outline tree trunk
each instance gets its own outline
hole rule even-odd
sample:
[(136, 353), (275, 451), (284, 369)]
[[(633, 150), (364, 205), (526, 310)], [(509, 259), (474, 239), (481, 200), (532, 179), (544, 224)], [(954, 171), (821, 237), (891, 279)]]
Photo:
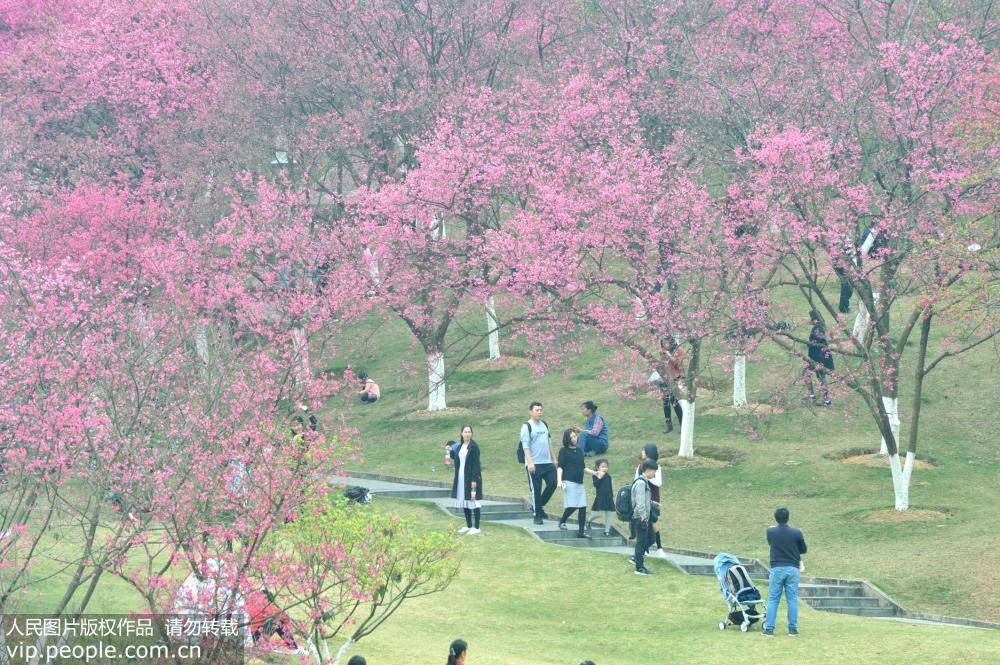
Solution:
[(340, 648), (335, 656), (333, 661), (333, 665), (339, 665), (343, 657), (347, 651), (354, 642), (353, 638), (349, 638)]
[(489, 349), (489, 357), (490, 361), (496, 361), (500, 359), (500, 344), (498, 327), (495, 309), (494, 297), (492, 295), (487, 297), (485, 305), (486, 318), (487, 322)]
[[(899, 446), (900, 421), (898, 413), (898, 393), (891, 396), (883, 396), (882, 401), (887, 414), (895, 441)], [(888, 447), (884, 435), (881, 439), (879, 456), (884, 457), (888, 455)]]
[(428, 406), (427, 410), (431, 412), (447, 409), (445, 393), (445, 376), (444, 353), (438, 349), (427, 350), (428, 386)]
[(647, 312), (644, 304), (641, 298), (635, 295), (634, 300), (634, 306), (633, 308), (635, 320), (640, 321), (645, 320), (647, 316)]
[[(909, 498), (908, 493), (916, 453), (923, 380), (925, 376), (926, 355), (933, 315), (929, 313), (924, 318), (921, 325), (921, 330), (915, 374), (915, 380), (913, 400), (910, 418), (910, 428), (905, 463), (900, 471), (900, 476), (898, 484), (894, 475), (895, 508), (899, 511), (907, 510), (909, 506)], [(898, 466), (898, 453), (895, 461)], [(898, 416), (896, 420), (898, 430)]]
[(364, 248), (364, 255), (369, 267), (369, 273), (376, 287), (381, 286), (380, 275), (378, 263), (372, 252), (368, 248)]
[(741, 353), (735, 355), (734, 362), (733, 391), (733, 405), (736, 409), (747, 405), (746, 387), (746, 357)]
[(199, 358), (206, 367), (210, 365), (210, 358), (207, 326), (203, 325), (199, 325), (196, 332), (195, 345), (196, 352)]
[(305, 329), (298, 326), (292, 329), (293, 355), (292, 360), (295, 366), (294, 376), (297, 383), (304, 384), (311, 376), (311, 367), (309, 355), (309, 351), (308, 338)]
[[(859, 296), (858, 300), (859, 306), (859, 310), (857, 315), (852, 333), (853, 337), (859, 340), (864, 339), (871, 321), (869, 312), (862, 298)], [(878, 302), (878, 292), (872, 292), (873, 301), (873, 305)]]
[(678, 401), (681, 407), (683, 415), (683, 419), (681, 424), (680, 441), (678, 456), (690, 458), (694, 457), (694, 445), (693, 441), (694, 433), (695, 405), (695, 400), (679, 399)]

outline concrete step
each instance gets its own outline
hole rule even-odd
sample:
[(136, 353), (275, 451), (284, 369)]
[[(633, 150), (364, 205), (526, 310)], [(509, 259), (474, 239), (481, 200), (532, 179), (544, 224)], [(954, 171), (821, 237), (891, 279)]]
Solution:
[(427, 489), (402, 489), (396, 490), (392, 489), (375, 491), (374, 493), (376, 497), (381, 497), (397, 499), (425, 499), (444, 498), (450, 496), (450, 491), (445, 489), (425, 488)]
[(816, 609), (825, 609), (829, 607), (849, 607), (872, 608), (885, 607), (878, 598), (870, 597), (817, 596), (800, 597), (801, 601)]
[(901, 612), (893, 607), (845, 607), (830, 607), (816, 608), (825, 611), (868, 617), (891, 617), (904, 616)]
[(624, 542), (624, 539), (617, 537), (608, 537), (600, 536), (592, 537), (592, 540), (577, 538), (572, 531), (569, 536), (565, 536), (566, 532), (562, 532), (564, 537), (556, 539), (546, 539), (546, 543), (573, 547), (596, 548), (610, 547), (620, 545)]
[[(531, 519), (532, 515), (529, 511), (520, 511), (516, 512), (513, 511), (509, 512), (483, 512), (480, 518), (484, 521), (490, 521), (497, 522), (514, 520)], [(461, 517), (465, 515), (461, 509), (449, 509), (450, 513), (455, 516)]]
[[(522, 504), (508, 503), (487, 503), (483, 502), (481, 506), (481, 514), (485, 515), (497, 512), (527, 512), (530, 516), (530, 511), (527, 511)], [(458, 514), (462, 514), (462, 509), (454, 506), (448, 506), (448, 511)]]
[(800, 598), (807, 598), (819, 596), (826, 597), (865, 597), (865, 591), (862, 586), (839, 586), (827, 585), (799, 584), (799, 591)]

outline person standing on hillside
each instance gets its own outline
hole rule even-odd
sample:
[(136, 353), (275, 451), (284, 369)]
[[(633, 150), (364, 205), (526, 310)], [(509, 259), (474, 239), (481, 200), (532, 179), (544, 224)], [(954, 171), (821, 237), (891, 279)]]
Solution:
[(812, 326), (808, 343), (808, 361), (803, 371), (806, 381), (809, 401), (814, 403), (816, 398), (810, 376), (814, 373), (821, 386), (824, 399), (823, 406), (831, 406), (831, 401), (827, 384), (826, 371), (834, 371), (834, 363), (826, 337), (826, 331), (818, 311), (814, 309), (809, 312)]
[(446, 463), (455, 462), (455, 467), (452, 491), (456, 507), (463, 509), (466, 525), (459, 532), (474, 535), (481, 533), (480, 528), (482, 487), (483, 483), (480, 459), (480, 448), (473, 438), (473, 427), (467, 424), (461, 428), (459, 442), (449, 441), (446, 445)]
[(644, 557), (651, 541), (651, 527), (652, 505), (649, 481), (654, 475), (658, 464), (650, 459), (642, 463), (640, 477), (634, 480), (631, 486), (632, 520), (632, 527), (636, 535), (634, 553), (630, 560), (635, 566), (635, 574), (646, 576), (652, 574), (644, 565)]
[(587, 500), (585, 488), (583, 483), (584, 475), (596, 475), (596, 471), (586, 468), (585, 459), (577, 444), (579, 435), (571, 429), (566, 429), (563, 434), (562, 447), (558, 456), (557, 477), (557, 482), (564, 494), (564, 511), (559, 522), (559, 529), (567, 530), (567, 520), (574, 511), (578, 511), (578, 538), (591, 539), (590, 534), (586, 531), (587, 517)]
[(683, 411), (676, 396), (677, 390), (683, 385), (684, 371), (684, 356), (683, 351), (672, 337), (661, 340), (661, 347), (665, 360), (665, 370), (668, 377), (662, 377), (655, 369), (647, 380), (647, 384), (657, 386), (660, 390), (665, 424), (664, 433), (669, 435), (673, 430), (671, 411), (677, 416), (679, 427), (683, 418)]
[(660, 558), (668, 558), (662, 547), (662, 542), (658, 524), (658, 520), (661, 510), (662, 469), (658, 461), (658, 448), (653, 444), (646, 444), (643, 448), (641, 455), (641, 460), (635, 471), (634, 479), (638, 479), (643, 473), (643, 466), (645, 462), (651, 460), (657, 464), (655, 473), (649, 480), (649, 484), (652, 506), (652, 514), (650, 522), (651, 533), (649, 546), (656, 545), (655, 555)]
[(762, 633), (765, 637), (773, 637), (777, 611), (781, 596), (784, 591), (787, 606), (788, 636), (798, 636), (797, 624), (798, 612), (798, 588), (800, 573), (804, 568), (801, 557), (808, 550), (801, 530), (788, 526), (789, 512), (786, 507), (779, 507), (774, 514), (777, 525), (767, 528), (766, 538), (770, 548), (770, 556), (769, 595), (767, 604), (765, 621)]
[(584, 427), (573, 426), (572, 430), (578, 434), (577, 446), (584, 456), (605, 453), (609, 447), (609, 440), (607, 423), (602, 415), (598, 413), (596, 403), (588, 400), (580, 405), (581, 413), (585, 419)]
[[(532, 502), (531, 507), (535, 524), (542, 524), (547, 515), (544, 508), (556, 489), (557, 477), (554, 454), (551, 445), (548, 426), (541, 418), (544, 408), (540, 402), (534, 401), (529, 406), (530, 419), (521, 426), (520, 442), (524, 455), (524, 460)], [(544, 491), (540, 488), (543, 481), (545, 485)]]

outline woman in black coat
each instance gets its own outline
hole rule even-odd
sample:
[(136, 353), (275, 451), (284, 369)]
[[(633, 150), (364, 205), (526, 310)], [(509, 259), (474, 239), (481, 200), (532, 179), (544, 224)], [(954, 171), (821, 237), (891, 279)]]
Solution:
[(473, 428), (469, 425), (464, 425), (461, 430), (459, 443), (449, 441), (446, 446), (450, 460), (454, 460), (455, 471), (452, 489), (452, 494), (455, 499), (455, 506), (463, 509), (467, 525), (458, 531), (472, 535), (481, 533), (480, 527), (481, 505), (479, 500), (483, 493), (483, 488), (479, 446), (473, 439)]
[(808, 343), (808, 354), (809, 362), (805, 369), (806, 382), (809, 402), (815, 402), (815, 395), (810, 375), (814, 373), (821, 384), (824, 400), (823, 406), (831, 406), (831, 402), (827, 385), (826, 372), (834, 370), (834, 362), (827, 342), (825, 329), (818, 311), (814, 309), (809, 312), (812, 326)]

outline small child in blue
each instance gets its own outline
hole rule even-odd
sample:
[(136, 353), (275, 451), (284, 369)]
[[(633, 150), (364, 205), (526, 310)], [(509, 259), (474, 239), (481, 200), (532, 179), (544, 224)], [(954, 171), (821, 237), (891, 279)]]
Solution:
[(595, 490), (595, 496), (592, 506), (592, 518), (590, 523), (591, 529), (597, 516), (597, 511), (604, 511), (604, 525), (603, 536), (611, 536), (611, 518), (615, 511), (613, 486), (607, 459), (601, 458), (596, 461), (595, 467), (596, 473), (591, 477)]

